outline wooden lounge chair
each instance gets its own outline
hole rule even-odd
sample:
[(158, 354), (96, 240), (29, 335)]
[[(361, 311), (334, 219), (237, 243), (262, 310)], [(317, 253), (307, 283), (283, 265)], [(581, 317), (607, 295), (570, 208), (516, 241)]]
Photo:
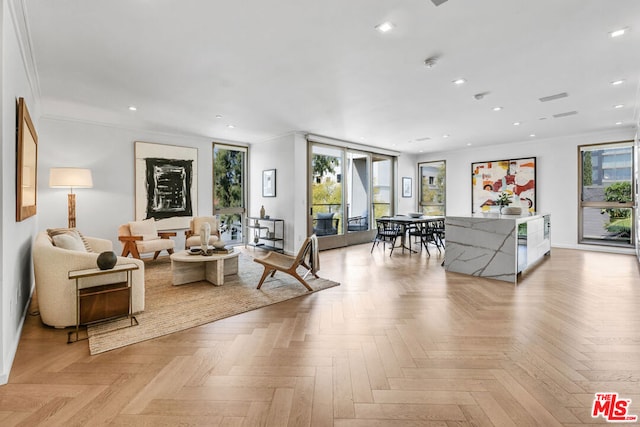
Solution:
[[(305, 240), (300, 249), (296, 257), (275, 252), (269, 252), (264, 258), (255, 258), (254, 261), (264, 266), (264, 272), (256, 289), (260, 289), (264, 281), (269, 274), (273, 277), (277, 271), (281, 271), (290, 275), (295, 278), (310, 291), (314, 291), (305, 280), (306, 276), (310, 273), (316, 278), (320, 277), (316, 273), (319, 269), (319, 261), (316, 236), (312, 235)], [(296, 271), (299, 266), (302, 266), (308, 270), (304, 276), (300, 276)], [(309, 264), (304, 260), (309, 257)]]

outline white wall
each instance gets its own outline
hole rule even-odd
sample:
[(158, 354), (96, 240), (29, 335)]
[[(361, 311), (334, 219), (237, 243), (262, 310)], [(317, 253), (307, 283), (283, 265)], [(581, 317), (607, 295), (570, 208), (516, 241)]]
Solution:
[[(399, 214), (406, 214), (410, 212), (418, 212), (418, 198), (417, 163), (417, 156), (404, 153), (398, 156), (396, 175), (396, 183), (395, 188), (397, 198), (396, 213)], [(412, 186), (411, 197), (408, 198), (402, 197), (403, 191), (402, 177), (410, 177)]]
[[(39, 229), (67, 226), (67, 189), (53, 189), (48, 187), (48, 176), (50, 167), (85, 167), (92, 170), (94, 188), (75, 190), (77, 227), (84, 234), (112, 240), (116, 253), (122, 251), (117, 236), (118, 226), (135, 219), (134, 191), (134, 141), (141, 141), (198, 148), (198, 215), (212, 215), (212, 139), (154, 132), (47, 118), (42, 118), (40, 124), (41, 142), (40, 146), (41, 158), (39, 165), (39, 207)], [(184, 248), (184, 235), (181, 230), (176, 239), (176, 248)]]
[(551, 241), (553, 246), (569, 248), (598, 249), (587, 245), (578, 245), (578, 145), (628, 140), (633, 139), (634, 130), (628, 128), (616, 131), (542, 140), (532, 140), (526, 142), (438, 153), (421, 156), (419, 162), (427, 161), (446, 160), (446, 215), (469, 215), (471, 211), (471, 163), (485, 161), (536, 156), (536, 211), (551, 213), (552, 226)]
[[(266, 214), (273, 218), (284, 219), (284, 235), (285, 239), (284, 248), (286, 253), (293, 253), (297, 247), (295, 243), (295, 215), (294, 210), (297, 203), (295, 169), (295, 152), (294, 148), (295, 140), (295, 134), (288, 134), (258, 144), (252, 145), (250, 154), (249, 175), (249, 198), (248, 215), (257, 217), (262, 206), (264, 206)], [(262, 171), (276, 169), (276, 197), (262, 197)]]
[[(15, 15), (21, 12), (12, 1), (3, 0), (0, 10), (2, 51), (0, 73), (2, 103), (1, 108), (2, 151), (0, 160), (2, 217), (0, 224), (0, 235), (2, 239), (2, 245), (0, 249), (0, 334), (0, 384), (6, 383), (17, 347), (28, 303), (33, 287), (33, 278), (31, 258), (32, 239), (37, 229), (37, 216), (33, 216), (20, 222), (16, 222), (16, 135), (15, 131), (16, 117), (16, 100), (20, 97), (24, 97), (37, 132), (39, 128), (39, 106), (28, 71), (28, 65), (22, 60), (29, 57), (20, 38), (17, 23), (22, 21)], [(38, 205), (38, 213), (42, 209)]]

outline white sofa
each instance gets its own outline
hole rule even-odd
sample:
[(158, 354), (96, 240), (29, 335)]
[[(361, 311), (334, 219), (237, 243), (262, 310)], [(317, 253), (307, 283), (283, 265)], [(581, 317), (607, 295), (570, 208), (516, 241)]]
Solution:
[[(88, 252), (64, 249), (54, 246), (52, 241), (47, 232), (40, 232), (36, 237), (33, 248), (33, 258), (37, 299), (41, 318), (44, 324), (58, 328), (76, 325), (76, 281), (68, 278), (69, 271), (96, 268), (98, 255), (105, 251), (112, 251), (112, 241), (84, 236), (86, 240), (94, 252)], [(132, 278), (132, 313), (144, 311), (145, 298), (144, 275), (144, 263), (137, 259), (118, 257), (117, 264), (133, 263), (138, 265), (138, 269), (133, 271)], [(115, 279), (122, 281), (126, 280), (125, 272), (89, 278), (86, 283), (91, 279), (93, 284), (102, 284), (111, 282)]]

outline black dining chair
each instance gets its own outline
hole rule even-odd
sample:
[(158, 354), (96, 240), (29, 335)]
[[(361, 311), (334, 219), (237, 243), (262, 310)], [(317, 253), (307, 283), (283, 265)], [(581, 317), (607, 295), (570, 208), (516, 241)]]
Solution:
[(397, 238), (401, 236), (402, 232), (402, 228), (395, 224), (389, 220), (382, 217), (377, 219), (376, 220), (377, 228), (377, 232), (372, 245), (371, 252), (373, 252), (374, 247), (378, 246), (381, 241), (383, 244), (383, 250), (386, 249), (386, 243), (391, 243), (391, 251), (390, 256), (392, 255), (395, 245)]

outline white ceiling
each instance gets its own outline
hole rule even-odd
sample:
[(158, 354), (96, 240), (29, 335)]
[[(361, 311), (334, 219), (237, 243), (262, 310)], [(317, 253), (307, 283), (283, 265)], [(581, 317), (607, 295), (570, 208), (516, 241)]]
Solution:
[[(450, 0), (437, 8), (430, 0), (108, 0), (24, 0), (44, 115), (162, 131), (255, 143), (298, 130), (405, 152), (427, 152), (529, 140), (532, 133), (539, 139), (628, 127), (631, 135), (637, 115), (640, 68), (640, 0)], [(386, 20), (396, 27), (384, 35), (373, 28)], [(568, 92), (568, 98), (542, 103), (538, 98)], [(611, 38), (608, 33), (624, 26), (630, 29), (623, 37)], [(425, 58), (439, 56), (435, 68), (424, 67)], [(579, 114), (557, 119), (552, 115), (576, 110)], [(468, 83), (456, 87), (451, 81), (463, 77)], [(610, 82), (625, 78), (625, 83), (613, 87)], [(473, 95), (486, 92), (484, 99), (476, 100)], [(128, 105), (135, 105), (138, 111), (128, 111)]]

